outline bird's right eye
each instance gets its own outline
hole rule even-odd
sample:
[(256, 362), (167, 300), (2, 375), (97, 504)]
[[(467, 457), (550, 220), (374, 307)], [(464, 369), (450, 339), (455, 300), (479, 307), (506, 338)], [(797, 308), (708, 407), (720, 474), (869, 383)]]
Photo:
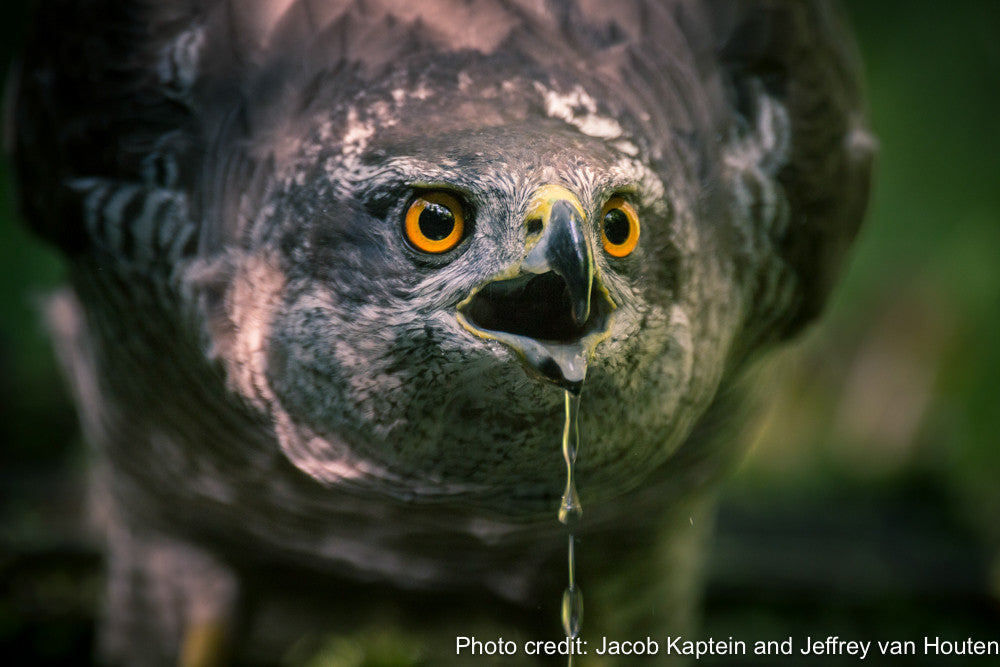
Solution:
[(407, 240), (415, 249), (426, 253), (437, 254), (446, 252), (456, 247), (462, 239), (464, 230), (464, 218), (462, 206), (454, 196), (444, 192), (432, 192), (419, 195), (410, 203), (405, 216), (404, 229)]

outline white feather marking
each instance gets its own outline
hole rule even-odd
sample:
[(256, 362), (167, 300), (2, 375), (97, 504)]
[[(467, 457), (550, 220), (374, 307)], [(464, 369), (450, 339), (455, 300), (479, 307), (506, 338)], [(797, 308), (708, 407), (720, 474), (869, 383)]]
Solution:
[(229, 347), (228, 353), (224, 354), (230, 384), (249, 400), (263, 410), (273, 398), (266, 382), (267, 360), (265, 342), (270, 335), (270, 326), (274, 311), (279, 306), (286, 278), (274, 259), (265, 255), (254, 255), (241, 258), (229, 291), (226, 296), (226, 308), (234, 332), (231, 340), (220, 343)]
[(151, 186), (158, 186), (173, 187), (176, 183), (179, 174), (175, 157), (171, 154), (158, 151), (155, 151), (143, 158), (141, 166), (142, 179), (145, 184)]
[(757, 99), (757, 122), (754, 131), (743, 137), (736, 135), (731, 139), (725, 158), (727, 165), (740, 170), (763, 170), (773, 176), (788, 160), (791, 147), (791, 133), (790, 118), (784, 106), (762, 92)]
[(638, 147), (630, 141), (622, 139), (612, 143), (615, 148), (621, 152), (631, 156), (637, 156), (639, 152)]
[(845, 138), (846, 144), (850, 153), (854, 156), (869, 156), (877, 151), (879, 144), (877, 139), (874, 135), (868, 128), (861, 113), (856, 113), (851, 116), (849, 126), (850, 128)]
[(106, 226), (116, 227), (120, 227), (124, 221), (122, 217), (124, 209), (133, 198), (142, 190), (141, 186), (129, 184), (117, 188), (103, 208), (103, 215)]
[(181, 95), (187, 94), (197, 77), (202, 51), (205, 39), (205, 26), (197, 26), (181, 33), (162, 49), (156, 71), (161, 82), (168, 90), (172, 90)]
[(357, 109), (352, 107), (348, 112), (346, 127), (345, 132), (342, 138), (343, 154), (358, 154), (364, 151), (368, 142), (375, 132), (375, 127), (371, 120), (361, 121)]
[(175, 191), (159, 191), (165, 193), (160, 202), (166, 202), (167, 210), (161, 212), (159, 216), (161, 220), (157, 227), (157, 243), (160, 248), (172, 248), (177, 237), (183, 228), (191, 226), (187, 218), (187, 201), (184, 195)]
[[(163, 246), (164, 228), (170, 228), (169, 224), (157, 223), (161, 221), (160, 206), (173, 198), (173, 193), (167, 190), (155, 189), (150, 191), (145, 195), (143, 208), (139, 216), (131, 223), (138, 257), (143, 260), (152, 260), (155, 255), (155, 246), (158, 241)], [(167, 233), (173, 230), (168, 229)]]
[(788, 222), (787, 203), (776, 179), (776, 174), (789, 159), (791, 148), (791, 135), (790, 118), (784, 106), (763, 92), (762, 86), (757, 85), (756, 124), (752, 131), (742, 134), (734, 130), (724, 155), (724, 162), (729, 169), (734, 190), (734, 212), (738, 217), (753, 216), (755, 224), (745, 226), (743, 253), (751, 257), (765, 256), (776, 238), (780, 238), (786, 231)]
[(415, 99), (422, 101), (429, 99), (434, 93), (433, 89), (427, 86), (426, 83), (421, 81), (418, 85), (412, 92), (410, 96)]
[(280, 21), (296, 0), (239, 0), (236, 4), (240, 10), (251, 23), (247, 26), (261, 41), (262, 45), (266, 47), (268, 38)]
[(96, 361), (93, 357), (92, 347), (83, 308), (70, 288), (63, 288), (55, 293), (45, 303), (44, 315), (49, 330), (53, 334), (56, 352), (77, 404), (83, 429), (87, 438), (94, 442), (102, 441), (102, 416), (106, 403), (101, 395)]
[(620, 124), (613, 118), (599, 114), (596, 101), (580, 85), (576, 86), (568, 93), (560, 93), (550, 89), (540, 82), (535, 82), (535, 88), (543, 96), (547, 115), (564, 121), (576, 127), (585, 135), (608, 140), (621, 138), (624, 133)]
[(196, 232), (196, 226), (190, 222), (186, 222), (180, 225), (173, 237), (169, 249), (169, 259), (174, 262), (183, 256), (185, 248)]
[(100, 210), (102, 201), (109, 187), (102, 181), (94, 178), (73, 179), (67, 184), (70, 189), (83, 193), (88, 193), (84, 201), (84, 221), (86, 229), (92, 238), (98, 237), (99, 223), (102, 217)]

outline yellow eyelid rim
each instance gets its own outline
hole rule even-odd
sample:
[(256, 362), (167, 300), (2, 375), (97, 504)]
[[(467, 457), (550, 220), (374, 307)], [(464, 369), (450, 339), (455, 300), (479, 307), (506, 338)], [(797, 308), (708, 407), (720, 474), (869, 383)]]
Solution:
[[(638, 244), (640, 232), (639, 218), (634, 208), (623, 197), (615, 196), (608, 200), (601, 211), (600, 218), (602, 243), (605, 252), (614, 257), (620, 258), (631, 254)], [(606, 236), (604, 230), (604, 218), (608, 212), (617, 208), (624, 212), (629, 223), (629, 231), (625, 242), (621, 244), (613, 244)]]
[[(404, 227), (407, 238), (414, 247), (421, 251), (434, 254), (439, 254), (452, 249), (457, 246), (464, 233), (464, 217), (461, 205), (455, 197), (444, 192), (431, 192), (420, 195), (413, 200), (406, 213)], [(455, 223), (454, 228), (445, 238), (437, 240), (429, 238), (423, 234), (420, 228), (419, 221), (421, 214), (428, 204), (438, 204), (448, 209), (454, 217)]]

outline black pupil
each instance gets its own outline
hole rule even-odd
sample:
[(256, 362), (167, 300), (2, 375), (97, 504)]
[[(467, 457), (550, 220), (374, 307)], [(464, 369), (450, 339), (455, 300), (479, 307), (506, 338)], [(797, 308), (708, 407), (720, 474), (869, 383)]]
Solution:
[(449, 207), (429, 201), (419, 216), (418, 223), (421, 233), (427, 238), (434, 241), (439, 241), (448, 237), (455, 228), (455, 217)]
[(626, 213), (620, 209), (616, 208), (607, 212), (604, 217), (604, 232), (605, 236), (610, 243), (614, 245), (622, 245), (628, 240), (630, 228), (629, 221)]

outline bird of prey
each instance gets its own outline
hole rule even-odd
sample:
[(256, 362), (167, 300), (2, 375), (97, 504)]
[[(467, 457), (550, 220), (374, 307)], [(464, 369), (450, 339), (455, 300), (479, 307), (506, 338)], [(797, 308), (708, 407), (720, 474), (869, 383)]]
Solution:
[(750, 358), (795, 334), (820, 312), (866, 205), (874, 142), (867, 128), (857, 57), (839, 12), (829, 2), (794, 0), (434, 0), (41, 0), (37, 4), (11, 95), (9, 129), (22, 209), (31, 227), (66, 256), (69, 284), (47, 310), (94, 455), (94, 497), (107, 545), (108, 583), (101, 644), (105, 661), (130, 665), (209, 664), (222, 658), (257, 664), (285, 656), (297, 637), (397, 626), (426, 639), (424, 654), (457, 661), (454, 638), (559, 639), (559, 593), (565, 587), (566, 539), (555, 517), (567, 474), (560, 441), (566, 397), (579, 394), (577, 577), (588, 601), (584, 633), (624, 639), (689, 632), (715, 483), (739, 450), (726, 434), (735, 380)]

